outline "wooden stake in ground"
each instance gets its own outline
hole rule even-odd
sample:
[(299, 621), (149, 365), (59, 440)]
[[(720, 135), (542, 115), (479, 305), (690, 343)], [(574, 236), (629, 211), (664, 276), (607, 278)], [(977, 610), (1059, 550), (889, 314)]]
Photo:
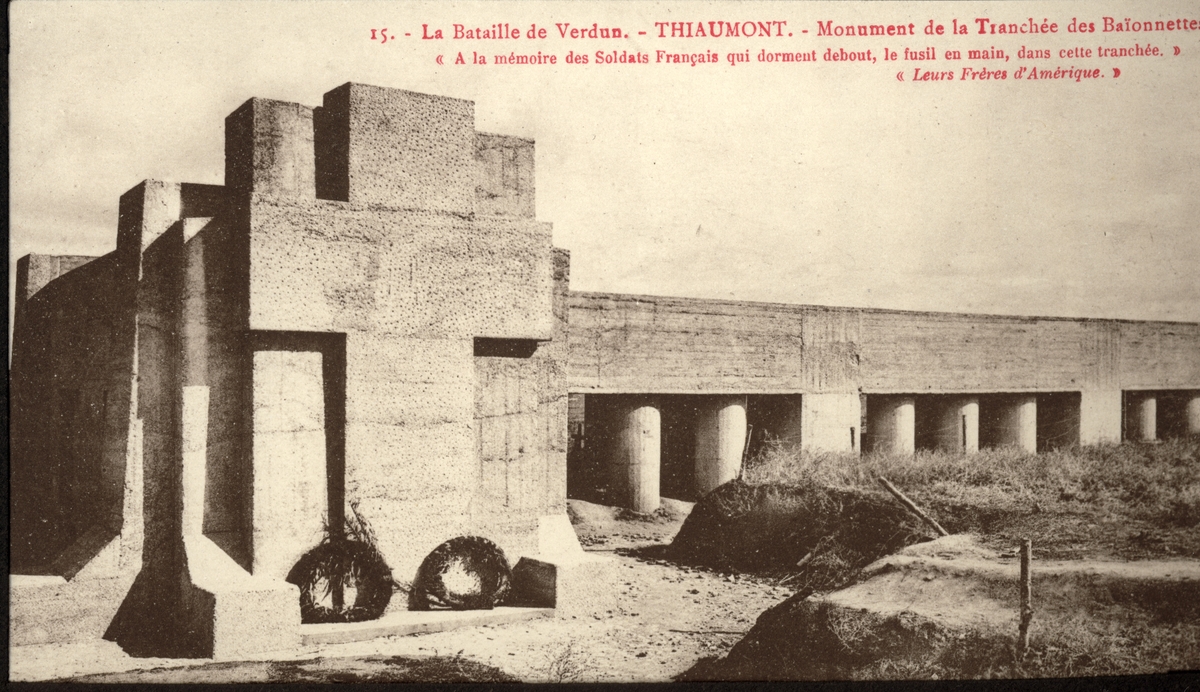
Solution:
[(1031, 539), (1022, 539), (1020, 551), (1020, 620), (1017, 647), (1017, 658), (1018, 662), (1022, 660), (1028, 647), (1029, 639), (1029, 627), (1033, 614), (1031, 599)]
[(886, 478), (880, 476), (878, 479), (882, 486), (887, 490), (905, 507), (932, 527), (942, 536), (947, 536), (950, 534), (931, 517), (923, 511), (905, 495), (891, 484)]
[(742, 479), (745, 467), (746, 459), (750, 447), (751, 437), (753, 430), (753, 425), (748, 425), (743, 451), (741, 457), (741, 462), (738, 471), (738, 480)]

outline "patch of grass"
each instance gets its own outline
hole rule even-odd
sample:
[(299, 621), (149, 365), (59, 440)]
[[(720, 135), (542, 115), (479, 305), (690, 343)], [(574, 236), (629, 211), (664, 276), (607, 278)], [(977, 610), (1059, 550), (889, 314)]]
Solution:
[(875, 488), (876, 478), (881, 475), (903, 488), (914, 488), (968, 501), (975, 505), (1075, 501), (1084, 503), (1110, 505), (1126, 513), (1152, 520), (1180, 523), (1189, 527), (1200, 524), (1200, 438), (1169, 440), (1158, 444), (1127, 444), (1080, 447), (1029, 455), (1012, 448), (989, 449), (970, 455), (922, 450), (913, 455), (806, 453), (776, 441), (767, 444), (759, 454), (747, 462), (744, 480), (751, 484), (814, 482), (835, 486)]
[(1176, 556), (1200, 556), (1200, 438), (1149, 444), (1130, 443), (1068, 449), (1029, 455), (1012, 448), (982, 450), (973, 456), (922, 450), (913, 455), (808, 453), (777, 442), (769, 443), (757, 456), (747, 461), (743, 479), (750, 485), (820, 484), (835, 488), (876, 489), (877, 476), (885, 476), (931, 514), (951, 532), (978, 532), (989, 546), (1010, 550), (1017, 536), (1033, 537), (1036, 557), (1075, 558), (1091, 555), (1134, 559)]
[(572, 683), (582, 681), (595, 667), (594, 663), (583, 648), (574, 641), (568, 641), (564, 646), (547, 655), (545, 674), (545, 681), (551, 683)]

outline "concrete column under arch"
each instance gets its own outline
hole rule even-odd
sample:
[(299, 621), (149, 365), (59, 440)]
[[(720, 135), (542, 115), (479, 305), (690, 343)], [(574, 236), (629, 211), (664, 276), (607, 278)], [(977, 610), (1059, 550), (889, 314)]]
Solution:
[(997, 446), (1014, 446), (1029, 454), (1037, 454), (1037, 398), (1034, 394), (1005, 397), (999, 401), (996, 422), (995, 440)]
[(868, 400), (868, 424), (871, 431), (874, 451), (898, 454), (911, 454), (915, 452), (915, 399), (910, 396), (875, 396)]
[(1195, 392), (1188, 395), (1185, 406), (1186, 408), (1186, 431), (1189, 436), (1200, 436), (1200, 392)]
[(1135, 441), (1153, 441), (1158, 439), (1157, 430), (1157, 423), (1158, 397), (1153, 393), (1131, 393), (1128, 400), (1127, 415), (1127, 439)]
[(747, 430), (746, 397), (742, 396), (708, 397), (699, 404), (696, 430), (695, 491), (702, 495), (737, 477), (740, 471)]
[(615, 410), (616, 442), (612, 464), (611, 486), (615, 494), (616, 504), (637, 512), (648, 513), (657, 510), (660, 504), (661, 418), (661, 412), (655, 402), (643, 399), (631, 399), (620, 401)]
[(979, 403), (977, 397), (947, 397), (942, 403), (939, 411), (936, 444), (938, 449), (947, 452), (973, 454), (979, 451)]

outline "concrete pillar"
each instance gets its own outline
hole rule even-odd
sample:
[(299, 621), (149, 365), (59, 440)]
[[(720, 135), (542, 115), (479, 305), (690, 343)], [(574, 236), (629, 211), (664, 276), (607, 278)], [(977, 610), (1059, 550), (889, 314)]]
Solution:
[(1186, 431), (1189, 436), (1200, 435), (1200, 393), (1192, 393), (1186, 400)]
[(319, 113), (315, 113), (317, 163), (322, 197), (355, 203), (459, 213), (474, 213), (477, 175), (474, 105), (473, 101), (360, 84), (348, 83), (325, 93)]
[(1037, 399), (1034, 394), (1009, 397), (1000, 402), (996, 440), (997, 446), (1015, 446), (1025, 453), (1036, 454), (1037, 450)]
[(915, 402), (913, 397), (905, 396), (872, 396), (868, 402), (869, 423), (873, 438), (875, 451), (897, 454), (911, 454), (915, 452)]
[(1120, 390), (1081, 391), (1080, 412), (1080, 445), (1093, 445), (1105, 443), (1119, 443), (1121, 438), (1122, 395)]
[(316, 174), (313, 114), (312, 108), (299, 104), (252, 97), (225, 119), (225, 186), (243, 193), (250, 192), (277, 198), (296, 199), (316, 199)]
[(942, 405), (938, 416), (937, 435), (937, 448), (945, 452), (973, 454), (979, 451), (979, 405), (977, 397), (954, 397), (946, 400)]
[(183, 509), (182, 532), (184, 536), (200, 536), (203, 530), (208, 421), (209, 391), (208, 386), (184, 386), (183, 391), (181, 421), (182, 453), (182, 489)]
[(1128, 439), (1138, 441), (1153, 441), (1157, 439), (1157, 397), (1152, 394), (1138, 394), (1130, 396), (1129, 406), (1127, 410), (1128, 432)]
[(710, 397), (701, 403), (696, 431), (695, 488), (698, 494), (703, 495), (738, 476), (745, 444), (747, 431), (746, 400), (744, 396)]
[(857, 452), (861, 445), (860, 438), (861, 410), (859, 394), (855, 392), (848, 393), (831, 393), (803, 394), (801, 402), (801, 448), (810, 451)]
[(617, 447), (613, 464), (612, 486), (615, 491), (618, 504), (634, 511), (648, 513), (657, 510), (660, 504), (661, 432), (661, 414), (659, 408), (644, 401), (635, 401), (619, 407), (617, 413)]

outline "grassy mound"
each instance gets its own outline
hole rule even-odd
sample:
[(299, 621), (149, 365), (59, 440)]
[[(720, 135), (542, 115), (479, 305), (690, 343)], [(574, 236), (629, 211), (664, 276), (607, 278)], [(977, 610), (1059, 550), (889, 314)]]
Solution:
[(902, 547), (931, 538), (932, 532), (885, 493), (848, 488), (834, 488), (810, 482), (751, 484), (736, 479), (707, 494), (695, 507), (667, 551), (667, 558), (710, 568), (781, 577), (803, 592), (837, 587), (852, 578), (863, 566)]
[(1015, 655), (1015, 626), (1005, 629), (992, 626), (950, 626), (947, 622), (908, 611), (888, 612), (849, 607), (799, 594), (762, 613), (752, 630), (723, 657), (703, 659), (677, 679), (684, 681), (721, 680), (853, 680), (1026, 678), (1154, 674), (1195, 669), (1200, 661), (1200, 627), (1185, 613), (1152, 618), (1135, 608), (1126, 608), (1120, 617), (1099, 618), (1086, 613), (1073, 614), (1037, 612), (1025, 659), (1018, 661)]
[[(1111, 445), (1027, 455), (1013, 449), (986, 450), (970, 456), (931, 452), (903, 455), (806, 454), (774, 445), (747, 464), (739, 499), (771, 494), (794, 496), (801, 488), (824, 488), (834, 496), (873, 494), (878, 476), (887, 477), (953, 533), (976, 533), (979, 544), (1011, 560), (1021, 537), (1033, 539), (1035, 581), (1042, 560), (1137, 560), (1200, 556), (1200, 439), (1156, 443)], [(1046, 586), (1035, 584), (1035, 615), (1029, 650), (1019, 663), (1014, 654), (1015, 628), (960, 627), (951, 619), (917, 614), (907, 607), (894, 613), (839, 606), (826, 598), (809, 598), (813, 592), (855, 581), (856, 573), (845, 569), (843, 582), (810, 574), (793, 597), (762, 613), (752, 631), (724, 657), (702, 660), (679, 679), (688, 680), (879, 679), (1047, 677), (1144, 674), (1197, 668), (1200, 634), (1189, 598), (1163, 597), (1154, 584), (1127, 583), (1099, 589), (1089, 604), (1054, 610), (1062, 599)], [(796, 552), (787, 542), (757, 541), (748, 526), (735, 531), (720, 529), (728, 542), (755, 541), (756, 550), (772, 550), (789, 560)], [(711, 538), (708, 553), (738, 555), (745, 546), (721, 547)], [(962, 598), (964, 613), (978, 607), (976, 594)], [(902, 588), (897, 602), (907, 603), (913, 585)], [(704, 538), (680, 534), (681, 546)], [(853, 540), (852, 529), (838, 540)], [(838, 513), (826, 511), (827, 522)]]

